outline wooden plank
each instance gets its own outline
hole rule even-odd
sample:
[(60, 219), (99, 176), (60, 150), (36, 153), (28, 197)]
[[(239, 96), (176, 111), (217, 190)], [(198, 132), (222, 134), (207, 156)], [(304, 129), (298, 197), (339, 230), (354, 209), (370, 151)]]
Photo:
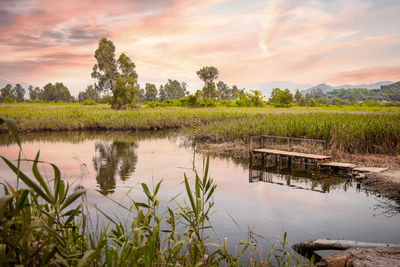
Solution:
[(353, 171), (362, 172), (381, 172), (386, 170), (389, 168), (385, 168), (369, 167), (359, 167), (354, 169), (353, 170)]
[(331, 156), (321, 155), (311, 154), (295, 152), (278, 150), (272, 149), (261, 148), (259, 149), (253, 149), (253, 153), (262, 153), (279, 155), (284, 156), (289, 156), (301, 158), (306, 158), (318, 160), (323, 160), (332, 158)]
[(346, 168), (353, 168), (357, 167), (357, 165), (349, 163), (333, 162), (323, 162), (318, 164), (320, 165), (319, 166), (325, 167), (329, 167)]

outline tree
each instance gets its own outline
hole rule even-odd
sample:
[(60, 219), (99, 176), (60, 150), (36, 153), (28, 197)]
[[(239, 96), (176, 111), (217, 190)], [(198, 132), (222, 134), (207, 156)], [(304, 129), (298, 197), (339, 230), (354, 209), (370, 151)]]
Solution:
[(262, 94), (262, 92), (258, 90), (251, 90), (252, 94), (247, 94), (247, 98), (250, 103), (255, 106), (263, 106), (264, 104), (263, 100), (261, 100), (265, 97)]
[(43, 89), (40, 93), (40, 100), (49, 101), (55, 101), (70, 102), (72, 99), (70, 92), (66, 86), (61, 82), (62, 83), (55, 83), (54, 85), (51, 83), (46, 84), (43, 88)]
[(156, 101), (157, 93), (158, 93), (157, 88), (154, 84), (148, 83), (146, 83), (145, 88), (145, 101)]
[(119, 56), (118, 61), (120, 73), (116, 73), (116, 81), (115, 88), (113, 94), (113, 99), (112, 108), (121, 109), (134, 107), (136, 102), (139, 100), (139, 86), (137, 83), (137, 78), (138, 76), (135, 70), (135, 65), (128, 56), (123, 53)]
[(164, 85), (164, 89), (168, 99), (179, 99), (189, 94), (189, 93), (186, 88), (187, 84), (184, 82), (181, 83), (176, 80), (171, 80), (170, 78), (167, 83)]
[(138, 76), (135, 70), (135, 65), (128, 56), (123, 53), (119, 56), (118, 60), (115, 60), (115, 47), (111, 40), (107, 40), (106, 38), (102, 38), (99, 42), (99, 45), (95, 52), (95, 57), (97, 61), (93, 68), (92, 77), (98, 80), (98, 83), (94, 85), (98, 92), (104, 92), (111, 91), (113, 95), (112, 108), (120, 109), (124, 108), (133, 107), (139, 99), (139, 88), (137, 82), (137, 78)]
[(295, 95), (294, 100), (295, 98), (295, 102), (299, 104), (301, 100), (303, 97), (303, 96), (299, 90), (300, 89), (297, 89)]
[(351, 104), (355, 104), (356, 102), (356, 97), (354, 93), (351, 93), (349, 96), (349, 101)]
[(0, 90), (0, 97), (2, 101), (7, 97), (8, 98), (15, 100), (16, 96), (15, 97), (14, 90), (12, 88), (11, 84), (8, 84)]
[(164, 89), (163, 85), (160, 85), (159, 94), (159, 98), (162, 103), (165, 99), (169, 98), (168, 97)]
[(205, 86), (203, 87), (204, 97), (205, 98), (213, 99), (217, 97), (217, 93), (215, 84), (213, 81), (218, 78), (219, 71), (215, 67), (211, 66), (206, 66), (197, 71), (197, 73), (198, 77), (205, 82)]
[(293, 98), (292, 95), (288, 89), (282, 90), (278, 88), (276, 88), (272, 90), (271, 95), (270, 102), (275, 105), (280, 106), (286, 106), (293, 102)]
[(93, 85), (88, 85), (85, 91), (79, 92), (78, 96), (78, 100), (79, 102), (83, 102), (85, 100), (93, 100), (97, 102), (101, 101), (100, 100), (100, 96), (98, 92), (94, 87)]
[(313, 97), (311, 98), (307, 101), (307, 106), (314, 107), (316, 106), (316, 102), (314, 98)]
[(218, 95), (219, 99), (228, 100), (232, 100), (233, 96), (232, 95), (232, 90), (228, 85), (221, 81), (220, 80), (217, 84)]
[(13, 90), (14, 90), (15, 100), (18, 102), (23, 102), (24, 100), (25, 90), (20, 84), (16, 84)]
[(209, 99), (216, 99), (218, 97), (218, 93), (216, 89), (215, 83), (213, 82), (208, 82), (203, 88), (203, 97)]
[(31, 100), (39, 100), (42, 92), (42, 90), (38, 87), (33, 88), (33, 86), (29, 86), (28, 88), (29, 94)]
[(245, 100), (246, 96), (244, 87), (243, 89), (237, 89), (239, 88), (235, 85), (233, 85), (232, 90), (232, 99), (235, 100)]

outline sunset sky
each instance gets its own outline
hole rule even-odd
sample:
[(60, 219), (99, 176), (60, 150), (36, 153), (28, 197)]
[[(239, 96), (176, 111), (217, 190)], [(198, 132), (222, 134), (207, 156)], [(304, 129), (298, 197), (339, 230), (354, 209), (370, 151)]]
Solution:
[(313, 85), (323, 82), (335, 85), (347, 83), (358, 84), (385, 80), (400, 81), (400, 0), (394, 0), (228, 0), (64, 0), (0, 0), (0, 78), (13, 82), (26, 82), (40, 87), (49, 82), (63, 81), (74, 95), (95, 81), (89, 77), (95, 62), (94, 55), (100, 38), (107, 37), (113, 41), (117, 49), (117, 56), (123, 51), (135, 62), (141, 85), (147, 82), (159, 84), (171, 79), (188, 82), (191, 90), (202, 88), (202, 84), (195, 72), (203, 66), (213, 65), (220, 70), (219, 80), (251, 89), (257, 89), (255, 85), (275, 81), (290, 81), (296, 83)]

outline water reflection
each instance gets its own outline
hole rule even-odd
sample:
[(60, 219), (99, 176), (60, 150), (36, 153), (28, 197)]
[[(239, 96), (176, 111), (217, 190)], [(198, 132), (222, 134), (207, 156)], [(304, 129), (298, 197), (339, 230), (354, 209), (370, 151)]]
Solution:
[(138, 158), (135, 152), (135, 150), (138, 146), (136, 142), (127, 142), (115, 141), (110, 144), (102, 142), (95, 142), (95, 154), (93, 157), (93, 164), (94, 168), (97, 173), (96, 180), (100, 188), (100, 192), (106, 195), (114, 192), (117, 174), (123, 182), (134, 173)]
[(321, 172), (311, 169), (290, 167), (292, 168), (281, 168), (281, 166), (270, 166), (259, 164), (261, 165), (254, 165), (250, 163), (249, 166), (249, 183), (259, 182), (263, 182), (281, 185), (285, 185), (297, 189), (309, 190), (322, 193), (327, 193), (332, 190), (339, 189), (346, 191), (351, 187), (355, 186), (358, 193), (361, 189), (360, 184), (354, 182), (350, 177), (340, 176), (335, 176), (335, 174), (326, 172)]

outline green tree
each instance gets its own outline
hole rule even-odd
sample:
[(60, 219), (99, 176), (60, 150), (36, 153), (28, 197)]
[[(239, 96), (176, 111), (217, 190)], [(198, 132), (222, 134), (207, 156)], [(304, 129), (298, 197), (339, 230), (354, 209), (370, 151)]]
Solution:
[(100, 96), (98, 92), (94, 87), (93, 85), (88, 85), (85, 91), (83, 91), (79, 92), (78, 96), (78, 100), (79, 102), (83, 102), (85, 100), (93, 100), (97, 102), (101, 101), (100, 100)]
[(29, 86), (28, 88), (29, 94), (30, 99), (33, 100), (39, 100), (42, 92), (42, 91), (43, 90), (38, 87), (33, 88), (33, 86)]
[(299, 104), (301, 100), (303, 97), (303, 96), (299, 90), (300, 89), (297, 89), (295, 95), (294, 100), (296, 101), (294, 102)]
[(349, 96), (349, 101), (351, 104), (355, 104), (356, 102), (356, 97), (354, 93), (351, 93)]
[(23, 102), (24, 100), (25, 91), (26, 91), (20, 84), (16, 84), (13, 90), (14, 90), (14, 92), (15, 98), (17, 102)]
[(203, 94), (204, 98), (206, 98), (213, 99), (217, 97), (217, 92), (215, 84), (213, 81), (218, 78), (219, 73), (218, 69), (212, 66), (204, 66), (206, 67), (202, 67), (197, 73), (198, 77), (203, 81), (204, 81), (205, 85), (203, 88)]
[(307, 106), (314, 107), (316, 106), (316, 102), (314, 98), (313, 97), (311, 98), (307, 101)]
[(137, 78), (138, 76), (135, 70), (135, 65), (128, 56), (123, 53), (119, 56), (118, 60), (115, 59), (115, 47), (111, 40), (107, 40), (106, 38), (102, 38), (99, 42), (99, 45), (95, 52), (95, 57), (97, 61), (93, 68), (92, 77), (98, 80), (98, 82), (95, 87), (98, 92), (104, 92), (111, 91), (113, 95), (112, 108), (120, 109), (132, 107), (136, 104), (134, 103), (139, 100), (139, 88), (137, 82)]
[(148, 83), (146, 83), (145, 88), (145, 101), (156, 101), (156, 98), (158, 93), (157, 88), (154, 84)]
[(277, 106), (286, 106), (293, 102), (293, 97), (289, 90), (288, 89), (282, 90), (278, 88), (276, 88), (272, 90), (270, 99), (269, 100), (271, 103)]
[(189, 93), (186, 88), (187, 84), (184, 82), (181, 83), (176, 80), (171, 80), (170, 78), (167, 83), (164, 85), (164, 89), (168, 99), (179, 99), (189, 94)]
[(46, 84), (43, 88), (43, 89), (40, 93), (40, 100), (49, 101), (55, 101), (70, 102), (72, 99), (70, 92), (66, 86), (61, 82), (62, 83), (55, 83), (54, 85), (51, 83)]
[(0, 90), (0, 97), (2, 101), (6, 98), (9, 98), (15, 100), (16, 96), (15, 97), (14, 91), (11, 84), (8, 84)]
[(165, 99), (169, 98), (168, 97), (164, 89), (163, 85), (160, 85), (159, 94), (159, 98), (162, 103)]
[(233, 100), (244, 100), (246, 99), (246, 95), (244, 87), (243, 89), (237, 89), (239, 88), (235, 85), (233, 85), (232, 90), (232, 96)]
[(233, 96), (232, 95), (232, 89), (226, 84), (222, 81), (220, 81), (217, 83), (217, 87), (218, 95), (219, 99), (228, 100), (232, 100)]
[(218, 93), (214, 82), (208, 82), (203, 88), (203, 97), (209, 99), (214, 99), (218, 98)]
[(247, 94), (247, 98), (250, 103), (254, 106), (258, 106), (259, 107), (264, 105), (264, 103), (262, 99), (264, 98), (261, 91), (257, 90), (251, 90), (252, 94)]

